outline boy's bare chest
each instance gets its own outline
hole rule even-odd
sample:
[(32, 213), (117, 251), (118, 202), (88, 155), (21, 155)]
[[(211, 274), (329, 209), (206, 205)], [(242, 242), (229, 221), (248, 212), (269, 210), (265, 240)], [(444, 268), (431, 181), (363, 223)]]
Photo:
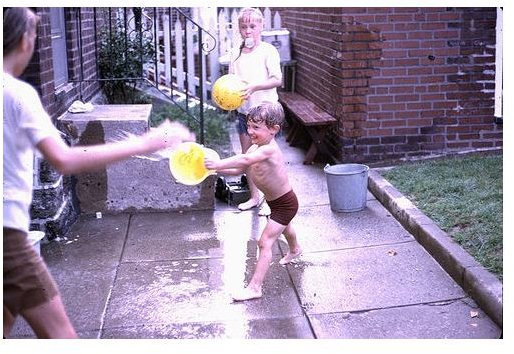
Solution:
[(250, 168), (251, 172), (255, 175), (256, 174), (261, 175), (269, 173), (271, 169), (268, 163), (264, 162), (259, 162), (250, 166)]

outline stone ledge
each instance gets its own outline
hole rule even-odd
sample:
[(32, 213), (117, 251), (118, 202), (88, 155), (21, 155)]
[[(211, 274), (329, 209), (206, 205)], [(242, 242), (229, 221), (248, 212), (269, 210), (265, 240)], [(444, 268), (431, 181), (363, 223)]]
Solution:
[[(75, 176), (76, 181), (75, 192), (78, 198), (81, 212), (89, 214), (100, 212), (109, 213), (151, 211), (174, 211), (214, 209), (215, 202), (214, 193), (215, 178), (208, 178), (201, 184), (194, 186), (187, 186), (175, 182), (168, 167), (168, 160), (154, 161), (135, 157), (111, 165), (97, 171), (79, 174)], [(63, 130), (67, 131), (75, 140), (72, 145), (84, 145), (101, 144), (114, 141), (122, 136), (124, 132), (139, 135), (149, 130), (149, 121), (152, 105), (96, 105), (92, 112), (75, 114), (67, 113), (59, 118), (59, 123)]]

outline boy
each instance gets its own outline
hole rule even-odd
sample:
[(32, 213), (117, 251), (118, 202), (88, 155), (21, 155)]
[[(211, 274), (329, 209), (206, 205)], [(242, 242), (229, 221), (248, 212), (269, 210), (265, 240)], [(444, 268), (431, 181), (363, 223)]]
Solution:
[(60, 174), (75, 174), (79, 172), (93, 170), (135, 155), (145, 154), (176, 145), (187, 140), (194, 140), (194, 135), (185, 127), (178, 123), (169, 123), (140, 136), (116, 143), (102, 145), (69, 147), (62, 139), (59, 132), (53, 125), (49, 116), (46, 112), (35, 89), (18, 78), (25, 70), (34, 52), (38, 16), (28, 7), (3, 8), (3, 149), (3, 323), (4, 338), (8, 336), (17, 316), (23, 316), (39, 338), (76, 338), (77, 334), (65, 310), (57, 285), (43, 260), (35, 251), (27, 239), (30, 221), (29, 209), (32, 198), (33, 171), (32, 160), (35, 149), (39, 150), (45, 158)]
[[(229, 72), (236, 75), (248, 84), (243, 91), (244, 104), (236, 110), (236, 119), (242, 153), (246, 153), (252, 143), (248, 134), (246, 121), (249, 109), (264, 102), (278, 102), (277, 87), (282, 86), (282, 76), (279, 52), (274, 46), (261, 40), (261, 34), (263, 29), (264, 19), (262, 12), (257, 8), (246, 7), (240, 10), (237, 22), (240, 36), (243, 40), (239, 48), (235, 48), (231, 54)], [(260, 206), (259, 215), (268, 216), (270, 212), (269, 207), (263, 200), (252, 178), (247, 178), (251, 199), (238, 205), (239, 210), (246, 210)]]
[(283, 233), (288, 243), (289, 252), (278, 262), (283, 265), (288, 263), (302, 253), (296, 237), (296, 233), (292, 226), (291, 222), (298, 210), (298, 200), (289, 183), (283, 155), (275, 139), (275, 135), (279, 132), (284, 121), (284, 112), (282, 106), (278, 103), (265, 102), (260, 105), (250, 109), (247, 118), (248, 132), (252, 145), (246, 152), (221, 160), (204, 159), (206, 168), (216, 171), (221, 174), (238, 175), (244, 172), (250, 175), (257, 187), (263, 194), (271, 210), (271, 214), (258, 242), (259, 254), (255, 271), (248, 286), (232, 296), (235, 301), (243, 301), (261, 297), (263, 281), (271, 263), (273, 245), (279, 236)]

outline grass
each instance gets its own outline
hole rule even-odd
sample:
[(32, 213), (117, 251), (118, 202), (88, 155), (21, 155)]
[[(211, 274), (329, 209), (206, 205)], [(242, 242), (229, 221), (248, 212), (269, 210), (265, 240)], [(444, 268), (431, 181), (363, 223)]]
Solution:
[(385, 178), (407, 197), (423, 212), (434, 221), (481, 264), (503, 281), (503, 166), (502, 155), (488, 156), (476, 156), (457, 157), (426, 161), (396, 166), (392, 169), (382, 173)]

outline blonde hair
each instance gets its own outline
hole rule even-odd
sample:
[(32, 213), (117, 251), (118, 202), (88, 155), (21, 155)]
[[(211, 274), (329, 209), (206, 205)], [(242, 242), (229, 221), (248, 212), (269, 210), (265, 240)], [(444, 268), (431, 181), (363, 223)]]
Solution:
[(250, 22), (253, 20), (255, 20), (262, 23), (264, 18), (262, 13), (260, 9), (256, 8), (248, 7), (244, 7), (246, 8), (241, 9), (238, 16), (238, 22), (241, 23)]
[[(241, 9), (238, 15), (238, 27), (242, 23), (248, 23), (254, 21), (258, 22), (263, 24), (264, 20), (264, 16), (259, 8), (246, 7)], [(235, 61), (241, 56), (244, 45), (244, 40), (241, 39), (241, 43), (239, 47), (239, 55), (233, 60)], [(239, 37), (240, 32), (239, 27), (237, 33)]]
[(285, 120), (285, 116), (283, 108), (281, 104), (277, 102), (264, 102), (259, 105), (251, 108), (248, 112), (247, 117), (248, 122), (258, 123), (265, 122), (266, 126), (271, 128), (277, 124), (281, 128)]

